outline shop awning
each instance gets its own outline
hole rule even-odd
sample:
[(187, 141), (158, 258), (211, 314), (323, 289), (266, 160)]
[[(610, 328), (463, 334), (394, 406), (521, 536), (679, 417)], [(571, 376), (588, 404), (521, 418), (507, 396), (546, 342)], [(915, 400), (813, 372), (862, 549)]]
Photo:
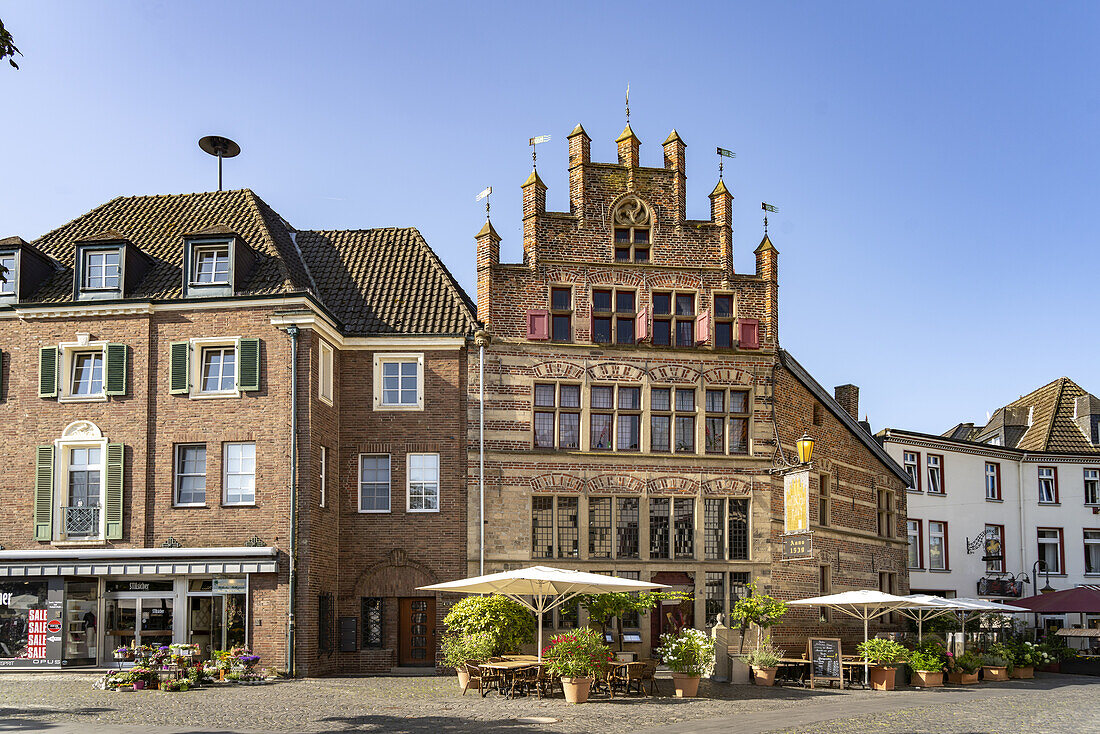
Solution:
[(0, 577), (99, 576), (223, 574), (273, 573), (278, 570), (277, 549), (273, 547), (235, 547), (207, 548), (87, 548), (32, 550), (0, 550)]
[(1034, 612), (1049, 614), (1076, 613), (1100, 613), (1100, 585), (1085, 585), (1016, 600), (1014, 604)]

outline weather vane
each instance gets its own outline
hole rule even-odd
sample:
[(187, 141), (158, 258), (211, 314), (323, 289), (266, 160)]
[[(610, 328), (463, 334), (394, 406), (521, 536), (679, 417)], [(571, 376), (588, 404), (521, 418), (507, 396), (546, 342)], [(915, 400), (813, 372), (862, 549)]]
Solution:
[(532, 148), (533, 169), (537, 169), (537, 159), (536, 146), (539, 144), (548, 142), (552, 139), (550, 135), (539, 135), (529, 139), (529, 144)]
[(485, 199), (486, 213), (487, 221), (490, 217), (490, 202), (489, 197), (492, 192), (492, 187), (490, 186), (480, 192), (475, 199), (475, 202)]
[(763, 202), (761, 204), (762, 209), (765, 213), (764, 218), (764, 233), (766, 237), (768, 233), (768, 222), (767, 213), (777, 213), (778, 209), (774, 206)]
[(630, 87), (628, 82), (626, 90), (625, 103), (626, 123), (629, 127), (630, 118), (629, 97), (629, 91)]
[(719, 157), (719, 169), (720, 181), (723, 177), (723, 168), (724, 158), (735, 158), (736, 154), (729, 150), (717, 146), (716, 152)]

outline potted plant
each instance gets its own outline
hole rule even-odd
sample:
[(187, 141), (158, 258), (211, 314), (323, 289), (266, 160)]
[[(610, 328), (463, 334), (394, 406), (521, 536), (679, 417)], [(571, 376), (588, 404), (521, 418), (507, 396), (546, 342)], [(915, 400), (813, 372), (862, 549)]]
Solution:
[(115, 660), (132, 660), (134, 657), (134, 649), (131, 647), (123, 645), (125, 646), (120, 646), (114, 649), (113, 654)]
[(908, 663), (912, 671), (910, 685), (917, 687), (942, 687), (944, 671), (947, 665), (947, 658), (944, 650), (937, 645), (923, 645), (917, 649), (911, 652), (908, 657)]
[(1008, 680), (1008, 673), (1009, 661), (998, 652), (987, 652), (981, 656), (982, 674), (982, 679), (986, 681), (1003, 681)]
[(978, 683), (978, 671), (981, 666), (981, 658), (971, 650), (958, 655), (948, 654), (948, 681), (953, 684), (968, 685)]
[(903, 662), (907, 659), (909, 651), (899, 643), (889, 640), (876, 638), (861, 642), (857, 647), (857, 652), (867, 660), (872, 666), (869, 670), (869, 679), (873, 690), (894, 690), (896, 683), (896, 672), (898, 664)]
[(759, 642), (756, 649), (737, 659), (743, 665), (752, 672), (752, 680), (755, 685), (766, 686), (774, 685), (779, 660), (785, 655), (784, 651), (775, 647), (772, 643), (770, 636), (765, 636), (763, 641)]
[(485, 632), (469, 633), (468, 634), (450, 633), (444, 636), (442, 644), (442, 659), (444, 664), (455, 668), (458, 678), (459, 686), (464, 689), (469, 685), (469, 674), (465, 666), (467, 661), (473, 661), (478, 663), (486, 661), (492, 656), (495, 643), (493, 636)]
[(492, 656), (519, 651), (522, 645), (533, 643), (536, 630), (534, 618), (530, 612), (517, 602), (501, 595), (466, 596), (453, 605), (443, 620), (448, 634), (462, 634), (487, 633), (493, 640)]
[(715, 665), (714, 643), (706, 633), (692, 628), (685, 628), (676, 633), (661, 635), (661, 645), (656, 651), (664, 662), (671, 670), (677, 697), (693, 697), (697, 695), (700, 677), (712, 673)]
[(1009, 672), (1011, 678), (1020, 679), (1030, 679), (1034, 677), (1034, 669), (1036, 665), (1042, 663), (1042, 653), (1037, 646), (1030, 642), (1020, 640), (1009, 646), (1012, 666)]
[(552, 637), (549, 643), (542, 652), (550, 673), (560, 677), (566, 699), (570, 703), (583, 703), (587, 700), (594, 677), (605, 669), (612, 658), (611, 651), (604, 642), (602, 634), (591, 628), (584, 628)]
[(750, 627), (755, 627), (757, 632), (756, 651), (759, 652), (763, 631), (778, 623), (787, 612), (787, 605), (783, 602), (775, 599), (769, 595), (756, 593), (756, 583), (748, 583), (748, 596), (737, 599), (730, 613), (731, 625), (737, 626), (740, 631), (739, 655), (731, 661), (730, 683), (749, 683), (750, 667), (743, 656), (745, 636)]

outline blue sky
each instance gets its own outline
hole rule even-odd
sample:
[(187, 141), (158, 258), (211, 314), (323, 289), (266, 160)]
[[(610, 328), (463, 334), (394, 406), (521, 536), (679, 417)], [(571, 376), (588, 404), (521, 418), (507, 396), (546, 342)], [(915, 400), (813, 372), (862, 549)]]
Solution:
[(418, 227), (471, 294), (474, 290), (474, 235), (484, 221), (476, 192), (493, 185), (493, 217), (507, 261), (520, 258), (520, 185), (530, 171), (529, 136), (553, 135), (540, 150), (540, 174), (549, 186), (548, 208), (567, 209), (566, 135), (578, 121), (590, 132), (594, 160), (613, 161), (629, 81), (633, 127), (641, 139), (643, 165), (661, 165), (660, 143), (674, 126), (688, 145), (688, 215), (706, 219), (716, 174), (715, 145), (737, 152), (725, 178), (735, 197), (736, 268), (750, 273), (761, 232), (760, 200), (778, 205), (770, 232), (780, 252), (781, 342), (826, 386), (855, 382), (873, 425), (939, 432), (960, 420), (972, 420), (1064, 374), (1099, 393), (1096, 289), (1100, 98), (1100, 6), (1088, 3), (564, 3), (467, 3), (23, 2), (0, 2), (0, 15), (23, 52), (20, 71), (0, 67), (1, 233), (31, 239), (116, 195), (202, 191), (216, 187), (215, 163), (196, 147), (198, 137), (215, 132), (237, 139), (245, 152), (225, 164), (227, 188), (251, 187), (298, 228)]

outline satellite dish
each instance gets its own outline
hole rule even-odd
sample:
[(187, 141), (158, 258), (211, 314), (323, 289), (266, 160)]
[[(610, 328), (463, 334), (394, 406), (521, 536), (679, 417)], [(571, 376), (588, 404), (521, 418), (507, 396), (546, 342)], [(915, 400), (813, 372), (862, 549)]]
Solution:
[(235, 157), (241, 153), (240, 145), (229, 139), (221, 136), (213, 135), (202, 137), (198, 142), (199, 147), (205, 152), (218, 158), (218, 191), (222, 191), (222, 159)]

